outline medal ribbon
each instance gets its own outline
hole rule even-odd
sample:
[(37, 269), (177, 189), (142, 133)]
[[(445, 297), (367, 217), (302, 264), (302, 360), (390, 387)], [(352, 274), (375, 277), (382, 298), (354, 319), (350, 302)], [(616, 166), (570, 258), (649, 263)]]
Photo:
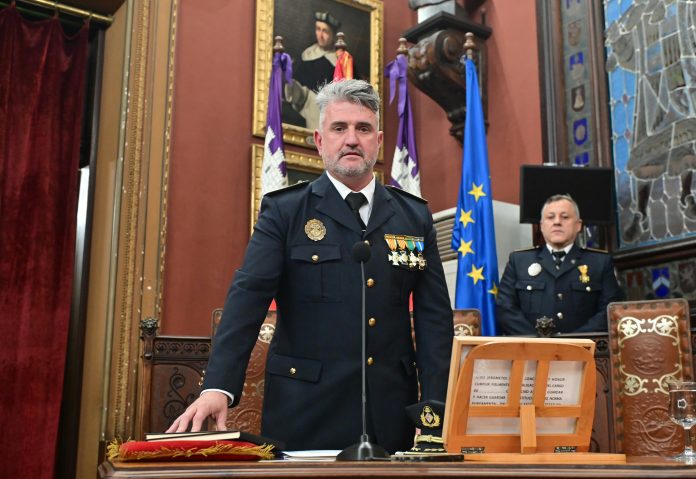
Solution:
[(405, 250), (407, 247), (406, 240), (404, 236), (396, 236), (396, 240), (400, 250)]
[(390, 234), (385, 234), (384, 238), (388, 246), (391, 251), (396, 251), (397, 247), (397, 242), (395, 236)]

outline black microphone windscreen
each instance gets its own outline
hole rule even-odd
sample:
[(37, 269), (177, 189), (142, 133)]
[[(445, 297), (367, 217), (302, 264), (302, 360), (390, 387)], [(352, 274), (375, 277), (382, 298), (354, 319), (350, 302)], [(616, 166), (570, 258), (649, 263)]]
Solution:
[(368, 243), (363, 241), (359, 241), (354, 244), (352, 248), (352, 253), (353, 259), (357, 262), (365, 262), (369, 260), (371, 255), (371, 249)]

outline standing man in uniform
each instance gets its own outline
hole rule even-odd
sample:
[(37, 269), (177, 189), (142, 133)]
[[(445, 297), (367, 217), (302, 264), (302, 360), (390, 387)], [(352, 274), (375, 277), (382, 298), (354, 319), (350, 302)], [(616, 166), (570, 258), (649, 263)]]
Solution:
[[(169, 431), (199, 430), (205, 418), (214, 417), (218, 429), (224, 429), (228, 405), (235, 405), (241, 396), (248, 359), (272, 298), (278, 306), (277, 326), (267, 358), (262, 424), (262, 434), (286, 443), (288, 449), (342, 449), (356, 442), (362, 433), (361, 371), (362, 287), (366, 287), (366, 320), (367, 428), (370, 439), (390, 452), (408, 449), (413, 444), (414, 426), (404, 408), (418, 401), (419, 384), (422, 399), (440, 401), (445, 400), (453, 333), (452, 314), (431, 214), (424, 199), (377, 183), (373, 171), (384, 133), (379, 130), (379, 97), (369, 84), (360, 80), (344, 80), (326, 85), (317, 96), (321, 127), (313, 135), (327, 170), (316, 180), (266, 194), (241, 268), (237, 270), (225, 303), (223, 315), (207, 369), (202, 395), (174, 422)], [(351, 255), (353, 245), (369, 241), (372, 256), (364, 263), (366, 282), (362, 284), (360, 264)], [(409, 296), (413, 296), (414, 349), (409, 305)]]
[(500, 284), (497, 300), (497, 330), (506, 335), (537, 335), (537, 327), (550, 320), (552, 332), (561, 333), (578, 333), (607, 330), (607, 306), (610, 302), (624, 300), (624, 294), (616, 280), (611, 256), (603, 251), (580, 248), (574, 242), (582, 226), (578, 205), (569, 195), (554, 195), (547, 199), (541, 210), (540, 229), (546, 244), (540, 247), (515, 252), (511, 254)]

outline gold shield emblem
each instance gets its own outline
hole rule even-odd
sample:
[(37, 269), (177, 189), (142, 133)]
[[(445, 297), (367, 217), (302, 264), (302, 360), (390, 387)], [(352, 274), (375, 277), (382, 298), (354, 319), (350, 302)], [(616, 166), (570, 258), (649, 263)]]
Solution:
[(439, 415), (433, 411), (433, 410), (430, 406), (426, 405), (421, 412), (420, 419), (423, 426), (429, 428), (434, 428), (439, 427), (441, 419)]
[(320, 220), (316, 219), (310, 219), (306, 224), (304, 228), (308, 238), (314, 241), (319, 241), (323, 239), (326, 234), (326, 228), (324, 224)]

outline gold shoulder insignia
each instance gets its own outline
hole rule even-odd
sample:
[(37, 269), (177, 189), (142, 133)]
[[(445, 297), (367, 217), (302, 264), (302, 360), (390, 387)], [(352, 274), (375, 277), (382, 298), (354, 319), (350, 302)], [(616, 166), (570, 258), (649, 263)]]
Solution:
[(302, 187), (306, 187), (309, 183), (309, 182), (305, 180), (301, 180), (294, 184), (266, 193), (266, 196), (274, 196), (278, 194)]
[(608, 254), (608, 251), (606, 250), (594, 248), (586, 247), (585, 250), (599, 253)]
[(513, 251), (515, 252), (519, 252), (530, 251), (538, 249), (538, 247), (536, 246), (532, 246), (524, 248), (515, 250)]
[(403, 190), (399, 188), (392, 185), (383, 185), (391, 192), (397, 192), (402, 195), (416, 200), (423, 203), (427, 204), (428, 202), (427, 200), (421, 197)]

